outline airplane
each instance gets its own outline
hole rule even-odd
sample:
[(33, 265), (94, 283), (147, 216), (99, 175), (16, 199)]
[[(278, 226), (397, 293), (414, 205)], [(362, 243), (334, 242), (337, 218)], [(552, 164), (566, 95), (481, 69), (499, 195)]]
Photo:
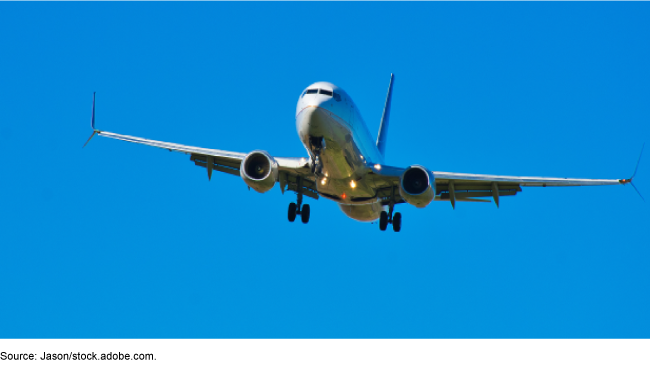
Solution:
[(522, 191), (522, 187), (551, 187), (631, 184), (637, 192), (641, 195), (632, 182), (638, 168), (641, 156), (630, 179), (581, 179), (540, 177), (488, 175), (432, 171), (420, 165), (397, 167), (384, 164), (394, 79), (391, 75), (377, 139), (373, 139), (354, 101), (342, 88), (327, 82), (317, 82), (310, 85), (300, 94), (296, 109), (295, 122), (299, 138), (309, 157), (276, 157), (263, 150), (256, 150), (246, 153), (196, 147), (107, 132), (95, 128), (95, 92), (93, 98), (91, 125), (93, 132), (83, 147), (96, 135), (188, 154), (195, 165), (206, 168), (209, 180), (214, 171), (240, 176), (250, 188), (263, 194), (279, 184), (282, 194), (289, 189), (297, 194), (296, 202), (288, 205), (288, 221), (293, 222), (299, 214), (303, 223), (308, 223), (310, 218), (310, 204), (303, 204), (303, 196), (315, 199), (323, 198), (336, 202), (344, 214), (357, 221), (372, 222), (379, 220), (379, 229), (384, 232), (390, 223), (394, 231), (400, 232), (402, 224), (402, 214), (395, 211), (395, 206), (404, 202), (423, 209), (433, 201), (448, 201), (454, 210), (457, 202), (493, 202), (499, 207), (501, 197), (513, 196)]

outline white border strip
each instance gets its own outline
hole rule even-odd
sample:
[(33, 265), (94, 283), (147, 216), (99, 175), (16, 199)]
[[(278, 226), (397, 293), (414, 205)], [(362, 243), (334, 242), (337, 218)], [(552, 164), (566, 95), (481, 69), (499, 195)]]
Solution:
[[(0, 341), (0, 363), (19, 363), (23, 361), (9, 361), (8, 355), (33, 354), (34, 359), (28, 363), (47, 362), (41, 359), (44, 353), (84, 357), (80, 354), (96, 354), (97, 361), (51, 360), (60, 363), (134, 363), (123, 359), (126, 354), (152, 354), (152, 360), (140, 362), (155, 364), (276, 364), (281, 365), (330, 364), (406, 364), (410, 365), (425, 364), (493, 364), (497, 365), (520, 364), (605, 364), (650, 365), (650, 340), (644, 339), (622, 340), (601, 339), (591, 340), (473, 340), (428, 339), (416, 340), (382, 339), (373, 340), (365, 339), (299, 339), (285, 340), (279, 339), (263, 340), (207, 339), (203, 340), (157, 339), (50, 339), (9, 339)], [(100, 355), (109, 354), (122, 354), (122, 360), (117, 359), (100, 361)]]

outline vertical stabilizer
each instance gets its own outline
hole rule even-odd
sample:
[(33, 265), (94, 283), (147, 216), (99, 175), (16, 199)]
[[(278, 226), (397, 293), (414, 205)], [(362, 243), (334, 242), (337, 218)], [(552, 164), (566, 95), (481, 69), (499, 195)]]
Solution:
[(381, 120), (380, 125), (377, 141), (377, 147), (381, 154), (385, 157), (385, 152), (387, 140), (387, 134), (389, 123), (389, 119), (391, 104), (393, 83), (394, 79), (394, 75), (392, 73), (391, 76), (388, 91), (384, 109)]

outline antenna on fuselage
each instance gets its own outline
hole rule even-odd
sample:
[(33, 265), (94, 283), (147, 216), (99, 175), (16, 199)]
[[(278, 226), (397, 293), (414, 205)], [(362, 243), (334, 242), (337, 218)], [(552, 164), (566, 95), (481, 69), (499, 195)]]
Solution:
[(389, 124), (390, 106), (391, 108), (392, 91), (394, 78), (394, 74), (391, 73), (391, 76), (387, 96), (380, 124), (377, 141), (377, 147), (382, 156), (385, 156), (385, 152), (387, 140), (387, 132)]

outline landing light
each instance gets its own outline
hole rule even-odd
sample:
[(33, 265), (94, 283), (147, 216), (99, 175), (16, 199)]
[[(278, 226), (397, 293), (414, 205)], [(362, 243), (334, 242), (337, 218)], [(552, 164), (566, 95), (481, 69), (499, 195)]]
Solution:
[(354, 188), (352, 189), (356, 188), (356, 184), (354, 180), (351, 180), (350, 183), (351, 188)]
[(380, 164), (376, 164), (375, 163), (374, 168), (379, 171), (380, 169), (381, 171), (381, 166)]
[(323, 185), (327, 184), (326, 183), (327, 178), (323, 178), (321, 181), (321, 184)]

